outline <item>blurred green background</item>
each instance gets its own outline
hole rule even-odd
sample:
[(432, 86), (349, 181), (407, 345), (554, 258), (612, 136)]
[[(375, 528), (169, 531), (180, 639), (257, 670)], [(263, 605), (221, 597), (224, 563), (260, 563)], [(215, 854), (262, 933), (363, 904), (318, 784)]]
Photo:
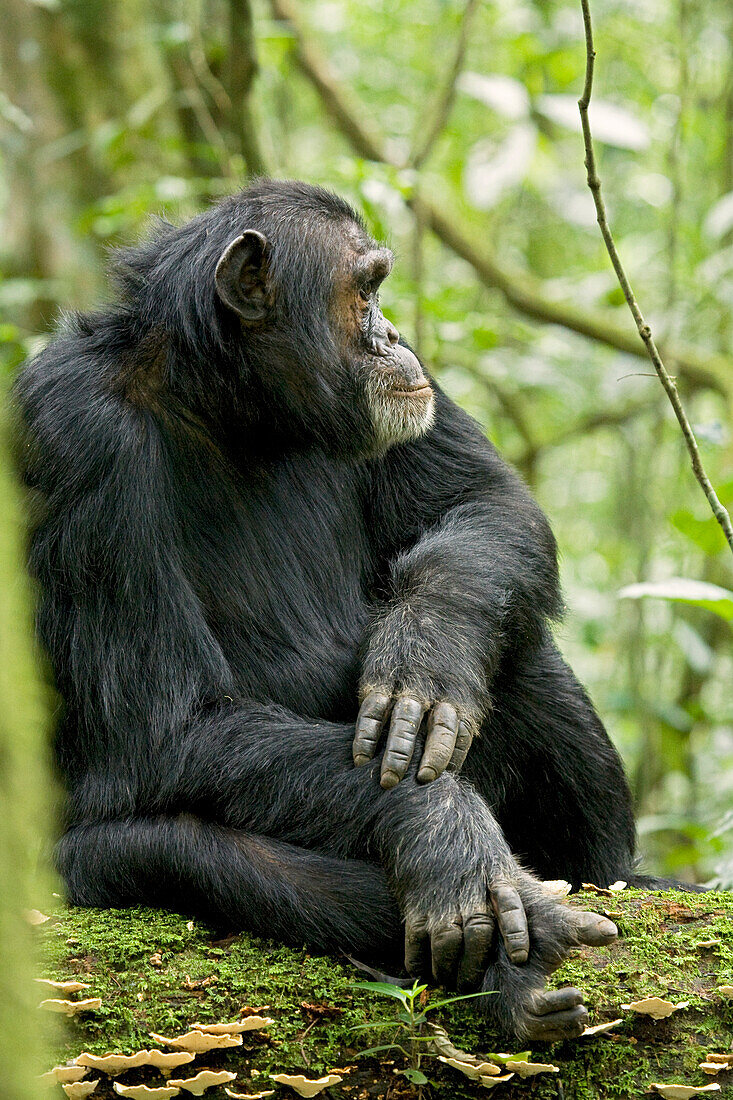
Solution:
[[(627, 762), (638, 810), (642, 851), (649, 869), (733, 886), (733, 660), (730, 619), (702, 607), (665, 601), (618, 599), (619, 589), (632, 582), (682, 576), (733, 588), (733, 559), (692, 475), (678, 426), (648, 362), (633, 353), (639, 341), (603, 248), (585, 178), (576, 99), (582, 90), (585, 56), (580, 4), (561, 0), (309, 0), (248, 3), (244, 0), (4, 0), (0, 28), (0, 355), (6, 379), (46, 338), (61, 310), (90, 307), (108, 292), (103, 273), (108, 250), (143, 235), (152, 214), (182, 221), (261, 171), (322, 183), (350, 198), (397, 254), (397, 266), (383, 293), (383, 306), (454, 398), (479, 419), (503, 453), (519, 467), (551, 519), (560, 545), (568, 614), (558, 640), (593, 696)], [(598, 58), (591, 118), (612, 228), (640, 303), (664, 350), (700, 440), (704, 461), (724, 504), (733, 505), (733, 6), (725, 0), (592, 0)]]

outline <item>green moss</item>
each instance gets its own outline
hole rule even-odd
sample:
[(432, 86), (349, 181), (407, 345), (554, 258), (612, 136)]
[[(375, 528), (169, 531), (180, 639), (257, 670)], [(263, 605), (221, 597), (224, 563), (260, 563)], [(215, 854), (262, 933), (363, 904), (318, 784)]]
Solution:
[[(351, 987), (357, 976), (349, 965), (243, 935), (217, 941), (210, 929), (178, 915), (145, 909), (109, 911), (58, 908), (53, 920), (40, 928), (46, 958), (45, 976), (63, 980), (74, 976), (90, 983), (87, 995), (102, 997), (102, 1009), (74, 1019), (50, 1040), (59, 1063), (85, 1050), (130, 1052), (151, 1044), (150, 1031), (172, 1036), (188, 1029), (191, 1023), (237, 1019), (243, 1006), (264, 1007), (275, 1022), (266, 1033), (245, 1033), (243, 1048), (199, 1056), (195, 1064), (236, 1070), (244, 1090), (265, 1087), (270, 1071), (321, 1072), (344, 1064), (356, 1067), (332, 1096), (383, 1096), (404, 1061), (397, 1053), (393, 1059), (357, 1059), (358, 1051), (388, 1040), (386, 1032), (351, 1030), (357, 1025), (394, 1016), (393, 1001)], [(609, 1035), (533, 1051), (535, 1060), (552, 1060), (560, 1069), (566, 1100), (639, 1097), (653, 1080), (707, 1084), (698, 1066), (707, 1050), (729, 1050), (733, 1044), (733, 1003), (717, 995), (718, 984), (733, 984), (733, 895), (650, 894), (627, 890), (614, 899), (582, 894), (571, 904), (613, 911), (623, 936), (612, 948), (580, 951), (554, 975), (554, 984), (577, 984), (585, 993), (594, 1023), (622, 1016), (625, 1022)], [(507, 1046), (486, 1027), (468, 1003), (447, 1011), (442, 1020), (456, 1045), (483, 1054)], [(485, 1091), (432, 1060), (425, 1065), (435, 1097), (477, 1097)], [(620, 1004), (649, 995), (690, 1001), (690, 1007), (659, 1023), (621, 1010)], [(509, 1094), (557, 1097), (557, 1076), (510, 1082)], [(94, 1098), (114, 1097), (104, 1078)], [(153, 1076), (139, 1071), (123, 1080), (153, 1082)], [(406, 1083), (390, 1096), (412, 1095)], [(697, 946), (708, 939), (720, 941), (710, 949)], [(221, 1090), (210, 1091), (210, 1100), (225, 1096)]]

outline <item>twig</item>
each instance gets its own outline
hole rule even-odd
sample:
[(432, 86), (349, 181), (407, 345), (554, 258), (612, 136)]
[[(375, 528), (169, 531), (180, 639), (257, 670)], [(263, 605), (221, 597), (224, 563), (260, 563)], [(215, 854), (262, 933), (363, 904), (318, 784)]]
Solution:
[(589, 0), (581, 0), (585, 32), (586, 50), (586, 70), (583, 94), (578, 103), (582, 125), (588, 186), (593, 196), (598, 222), (608, 253), (641, 338), (658, 377), (669, 399), (681, 428), (690, 456), (693, 471), (707, 498), (714, 516), (720, 525), (733, 552), (733, 527), (729, 513), (721, 503), (704, 469), (694, 433), (680, 399), (675, 381), (669, 374), (657, 349), (650, 326), (645, 322), (622, 264), (609, 226), (596, 164), (588, 110), (592, 92), (595, 58)]
[[(507, 269), (485, 245), (478, 250), (469, 236), (424, 199), (420, 199), (421, 212), (426, 224), (444, 244), (471, 265), (480, 281), (486, 286), (498, 289), (518, 311), (536, 320), (559, 325), (620, 351), (646, 359), (646, 353), (635, 335), (601, 315), (547, 298), (527, 271)], [(269, 0), (274, 18), (286, 22), (293, 36), (294, 58), (302, 73), (320, 95), (324, 108), (335, 125), (347, 139), (356, 155), (398, 168), (405, 167), (394, 161), (380, 137), (360, 121), (363, 110), (352, 107), (344, 90), (331, 72), (327, 61), (316, 47), (308, 41), (292, 0)], [(731, 394), (730, 379), (733, 374), (733, 361), (724, 355), (700, 352), (693, 348), (677, 344), (668, 346), (666, 353), (668, 359), (691, 386), (711, 389), (729, 400)]]
[(438, 103), (433, 113), (433, 120), (422, 142), (417, 142), (409, 160), (410, 168), (419, 169), (429, 157), (448, 120), (455, 98), (457, 82), (463, 66), (467, 49), (469, 32), (474, 14), (478, 7), (478, 0), (467, 0), (458, 37), (453, 63)]

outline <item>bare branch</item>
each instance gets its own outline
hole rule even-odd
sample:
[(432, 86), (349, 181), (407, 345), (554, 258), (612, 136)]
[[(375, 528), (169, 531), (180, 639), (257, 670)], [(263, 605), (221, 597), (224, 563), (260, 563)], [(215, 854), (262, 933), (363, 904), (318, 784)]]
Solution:
[(595, 57), (589, 0), (581, 0), (586, 40), (586, 69), (584, 89), (579, 104), (584, 143), (588, 185), (594, 200), (598, 224), (612, 264), (644, 346), (671, 404), (681, 428), (690, 456), (693, 471), (707, 498), (714, 516), (720, 525), (730, 546), (733, 551), (733, 527), (729, 513), (721, 503), (704, 469), (694, 433), (680, 399), (675, 381), (669, 374), (657, 349), (650, 326), (645, 322), (617, 250), (608, 222), (597, 169), (588, 112), (592, 91)]
[(433, 114), (432, 122), (422, 142), (417, 143), (409, 159), (409, 165), (415, 169), (419, 169), (429, 157), (448, 120), (455, 98), (457, 82), (463, 67), (468, 43), (469, 32), (474, 14), (479, 5), (479, 0), (467, 0), (461, 24), (453, 62), (441, 95)]

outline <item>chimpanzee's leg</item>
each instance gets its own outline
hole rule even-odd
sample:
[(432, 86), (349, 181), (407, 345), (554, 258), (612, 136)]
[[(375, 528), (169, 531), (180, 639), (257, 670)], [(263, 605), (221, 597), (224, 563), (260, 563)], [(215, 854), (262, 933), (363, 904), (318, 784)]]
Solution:
[(630, 795), (621, 761), (589, 699), (550, 639), (540, 647), (508, 660), (492, 686), (493, 711), (482, 732), (474, 742), (462, 771), (490, 803), (514, 855), (543, 879), (567, 879), (577, 888), (583, 880), (605, 885), (632, 875), (635, 835)]
[[(276, 706), (250, 703), (208, 716), (160, 744), (147, 781), (135, 794), (146, 815), (132, 807), (127, 820), (99, 822), (89, 814), (97, 798), (90, 774), (73, 799), (78, 815), (62, 844), (60, 858), (75, 901), (110, 904), (130, 901), (179, 904), (188, 897), (231, 922), (326, 947), (349, 945), (352, 951), (372, 953), (375, 922), (385, 913), (387, 948), (393, 942), (394, 914), (380, 871), (363, 862), (348, 874), (348, 859), (381, 862), (406, 923), (406, 957), (411, 971), (431, 970), (442, 983), (475, 987), (494, 952), (507, 961), (507, 973), (493, 969), (500, 995), (488, 999), (490, 1009), (509, 1029), (538, 1038), (552, 1034), (577, 1035), (586, 1013), (579, 1003), (557, 1005), (542, 987), (545, 959), (562, 957), (574, 944), (606, 942), (616, 933), (611, 922), (564, 908), (518, 868), (486, 803), (467, 781), (447, 773), (428, 785), (416, 784), (414, 769), (393, 791), (379, 787), (379, 762), (355, 769), (350, 756), (354, 727), (310, 722)], [(258, 913), (272, 914), (282, 907), (282, 917), (263, 926)], [(364, 915), (375, 896), (375, 920), (365, 929)], [(104, 773), (105, 800), (114, 795)], [(192, 826), (184, 814), (194, 814), (203, 824)], [(523, 923), (525, 910), (530, 915), (529, 936)], [(347, 933), (350, 913), (354, 919), (355, 933)]]

